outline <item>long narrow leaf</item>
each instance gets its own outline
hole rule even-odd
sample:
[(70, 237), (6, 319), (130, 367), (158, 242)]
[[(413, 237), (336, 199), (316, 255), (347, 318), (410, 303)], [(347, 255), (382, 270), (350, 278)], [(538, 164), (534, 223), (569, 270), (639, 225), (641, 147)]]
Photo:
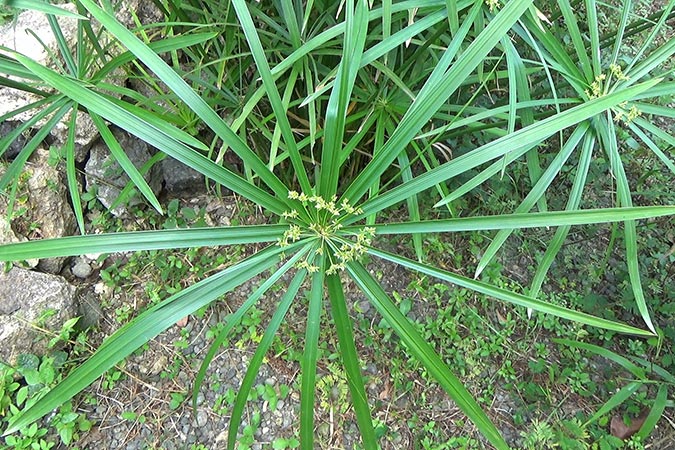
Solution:
[[(80, 0), (83, 5), (105, 28), (142, 61), (180, 98), (247, 164), (251, 166), (259, 177), (275, 192), (282, 194), (281, 198), (285, 199), (286, 188), (283, 184), (267, 167), (253, 151), (236, 135), (219, 115), (207, 104), (205, 100), (188, 85), (179, 74), (172, 69), (154, 52), (144, 43), (122, 25), (111, 15), (99, 7), (91, 0)], [(165, 150), (160, 146), (160, 150)]]
[(320, 270), (312, 275), (312, 283), (309, 295), (309, 304), (306, 327), (304, 349), (301, 365), (302, 372), (301, 379), (300, 436), (302, 448), (314, 449), (314, 420), (315, 398), (315, 388), (317, 361), (319, 350), (318, 344), (321, 324), (320, 322), (323, 305), (325, 269), (322, 255), (317, 257), (314, 263)]
[(484, 145), (477, 149), (429, 171), (379, 196), (364, 203), (362, 207), (364, 213), (354, 218), (356, 220), (404, 200), (414, 193), (419, 193), (443, 180), (447, 180), (481, 164), (501, 156), (508, 152), (523, 154), (529, 149), (532, 144), (540, 142), (559, 131), (589, 118), (623, 102), (659, 83), (661, 79), (654, 79), (639, 85), (633, 86), (624, 90), (595, 99), (527, 127), (497, 140)]
[(272, 343), (277, 331), (297, 294), (299, 289), (307, 274), (306, 269), (301, 269), (296, 274), (289, 285), (280, 302), (264, 333), (262, 338), (252, 358), (248, 363), (247, 370), (238, 392), (232, 411), (228, 433), (228, 450), (235, 450), (239, 425), (240, 425), (244, 408), (251, 389), (254, 383), (260, 367), (267, 351)]
[[(281, 267), (277, 270), (260, 285), (235, 312), (226, 318), (223, 328), (219, 329), (217, 334), (203, 359), (194, 381), (192, 399), (193, 409), (197, 411), (197, 401), (198, 395), (206, 375), (208, 367), (233, 328), (238, 325), (244, 316), (267, 291), (285, 274), (309, 251), (310, 247), (306, 244), (301, 250), (296, 253)], [(286, 249), (286, 255), (290, 251)]]
[(70, 375), (29, 408), (13, 417), (3, 435), (10, 434), (37, 420), (71, 398), (145, 343), (180, 320), (251, 278), (273, 266), (278, 262), (278, 254), (282, 251), (277, 247), (271, 247), (180, 292), (170, 297), (143, 313), (121, 328), (106, 340), (92, 357), (73, 371)]
[[(515, 210), (516, 214), (529, 212), (542, 196), (562, 169), (563, 166), (571, 155), (589, 128), (589, 123), (583, 123), (578, 126), (567, 140), (561, 151), (557, 153), (555, 157), (547, 169), (542, 175), (539, 180), (525, 198)], [(515, 229), (506, 229), (498, 232), (480, 259), (474, 275), (476, 279), (493, 259), (504, 243)]]
[(141, 231), (67, 237), (6, 244), (0, 246), (0, 261), (11, 261), (62, 256), (73, 256), (88, 253), (101, 253), (178, 248), (272, 242), (278, 240), (288, 228), (288, 225), (255, 225), (251, 226), (235, 226), (171, 230)]
[(342, 59), (339, 66), (335, 84), (332, 90), (326, 109), (325, 130), (318, 189), (323, 198), (332, 198), (337, 192), (340, 152), (343, 148), (343, 142), (347, 110), (361, 60), (367, 34), (367, 5), (365, 0), (347, 0), (345, 21), (346, 25)]
[[(282, 201), (274, 197), (197, 152), (159, 130), (151, 124), (139, 119), (139, 117), (120, 107), (111, 101), (76, 82), (40, 65), (33, 61), (20, 55), (16, 55), (17, 59), (28, 68), (61, 92), (86, 107), (91, 111), (105, 118), (187, 165), (236, 192), (276, 213), (281, 214), (287, 209)], [(283, 187), (281, 192), (285, 192), (287, 188)]]
[(50, 4), (42, 0), (6, 0), (7, 5), (16, 8), (42, 12), (48, 14), (85, 20), (89, 20), (87, 18), (81, 15), (59, 7)]
[(592, 326), (628, 334), (643, 336), (655, 336), (652, 332), (609, 320), (604, 319), (549, 303), (506, 290), (478, 281), (455, 274), (380, 250), (371, 248), (368, 253), (408, 268), (483, 294), (520, 306)]
[(380, 157), (371, 161), (347, 190), (342, 197), (353, 203), (357, 203), (367, 190), (370, 180), (380, 176), (387, 169), (404, 147), (456, 90), (461, 84), (463, 79), (471, 73), (513, 25), (524, 11), (530, 6), (533, 0), (512, 0), (505, 5), (496, 17), (492, 19), (485, 29), (469, 46), (438, 82), (435, 77), (430, 82), (424, 96), (420, 94), (405, 115), (383, 149)]
[(508, 450), (509, 448), (498, 430), (461, 382), (441, 359), (433, 348), (419, 333), (409, 320), (400, 311), (378, 283), (360, 263), (350, 262), (347, 266), (350, 274), (357, 284), (380, 314), (391, 326), (394, 331), (406, 345), (408, 351), (418, 359), (480, 431), (497, 449)]
[(291, 126), (287, 116), (287, 108), (284, 107), (268, 63), (254, 24), (244, 0), (233, 0), (233, 5), (238, 16), (265, 88), (287, 148), (294, 169), (303, 192), (311, 192), (311, 186), (295, 140)]
[(378, 449), (377, 441), (368, 404), (361, 368), (356, 348), (352, 325), (345, 299), (344, 289), (339, 275), (334, 274), (326, 277), (327, 289), (331, 304), (331, 315), (334, 321), (339, 344), (340, 354), (346, 374), (354, 410), (364, 446), (368, 450), (374, 450)]
[[(374, 225), (377, 234), (385, 235), (394, 234), (449, 232), (527, 228), (604, 223), (643, 219), (666, 216), (675, 215), (675, 206), (651, 206), (649, 207), (602, 208), (595, 209), (570, 211), (554, 211), (519, 214), (512, 214), (432, 220), (417, 222), (383, 223)], [(358, 231), (358, 226), (344, 227), (348, 231)]]

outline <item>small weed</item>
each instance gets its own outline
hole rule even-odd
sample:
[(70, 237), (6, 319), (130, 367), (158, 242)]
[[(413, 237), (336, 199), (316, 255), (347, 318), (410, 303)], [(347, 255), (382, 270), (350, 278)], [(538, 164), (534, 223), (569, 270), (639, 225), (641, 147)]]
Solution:
[[(19, 356), (15, 367), (0, 364), (0, 422), (4, 425), (22, 409), (31, 405), (61, 379), (61, 375), (67, 355), (63, 352), (55, 352), (50, 355), (40, 358), (31, 354), (23, 354)], [(47, 420), (20, 429), (18, 434), (6, 436), (3, 441), (9, 448), (47, 450), (55, 447), (59, 442), (67, 446), (79, 438), (80, 434), (91, 429), (92, 424), (83, 414), (73, 411), (71, 402), (65, 402), (58, 408), (57, 412)]]
[(272, 449), (277, 450), (291, 449), (298, 448), (300, 444), (299, 440), (295, 437), (290, 438), (276, 438), (272, 443)]

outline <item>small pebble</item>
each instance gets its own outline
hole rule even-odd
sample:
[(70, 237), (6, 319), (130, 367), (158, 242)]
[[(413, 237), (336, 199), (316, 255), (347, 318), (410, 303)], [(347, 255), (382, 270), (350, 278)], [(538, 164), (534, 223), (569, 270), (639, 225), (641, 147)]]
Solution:
[(87, 262), (80, 258), (79, 257), (75, 264), (71, 270), (74, 276), (79, 277), (77, 278), (85, 279), (90, 276), (92, 272), (92, 268)]
[(205, 426), (208, 420), (208, 414), (207, 412), (203, 410), (199, 410), (197, 414), (197, 422), (198, 426), (202, 427)]

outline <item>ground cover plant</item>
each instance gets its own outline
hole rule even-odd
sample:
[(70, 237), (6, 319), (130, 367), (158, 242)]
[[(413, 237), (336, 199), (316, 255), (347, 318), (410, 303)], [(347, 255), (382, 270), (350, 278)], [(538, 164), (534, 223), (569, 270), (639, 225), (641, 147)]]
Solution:
[[(261, 297), (287, 274), (292, 276), (260, 342), (233, 405), (227, 446), (234, 449), (246, 400), (267, 350), (293, 302), (308, 304), (302, 359), (300, 441), (303, 448), (314, 448), (314, 406), (318, 344), (324, 310), (333, 323), (364, 448), (378, 448), (344, 287), (348, 281), (359, 288), (412, 356), (418, 360), (495, 448), (509, 448), (498, 430), (441, 357), (368, 270), (366, 258), (380, 259), (498, 300), (593, 327), (660, 341), (659, 319), (651, 316), (640, 278), (636, 221), (675, 214), (675, 206), (633, 205), (631, 182), (624, 168), (622, 141), (628, 136), (653, 153), (668, 171), (675, 172), (670, 155), (675, 139), (668, 127), (675, 84), (669, 62), (675, 52), (675, 40), (662, 40), (673, 16), (673, 0), (646, 19), (633, 15), (631, 2), (622, 3), (617, 27), (601, 34), (597, 19), (600, 5), (591, 0), (572, 5), (566, 0), (540, 5), (529, 0), (448, 2), (413, 0), (369, 5), (366, 1), (264, 3), (187, 1), (155, 2), (167, 17), (158, 34), (124, 28), (112, 14), (116, 6), (109, 1), (76, 0), (79, 39), (73, 55), (65, 41), (58, 48), (64, 64), (49, 68), (12, 51), (0, 57), (1, 83), (40, 95), (34, 119), (0, 140), (0, 156), (17, 136), (42, 118), (50, 118), (13, 161), (0, 180), (11, 202), (24, 164), (55, 123), (70, 111), (73, 130), (79, 110), (87, 112), (132, 181), (119, 201), (139, 191), (157, 211), (163, 208), (107, 129), (111, 123), (139, 137), (160, 150), (159, 157), (170, 156), (203, 173), (217, 189), (226, 188), (259, 206), (270, 220), (264, 225), (193, 228), (81, 236), (0, 246), (0, 261), (123, 251), (265, 243), (264, 249), (169, 297), (138, 315), (102, 344), (98, 351), (43, 397), (14, 417), (5, 435), (20, 430), (68, 400), (162, 331), (247, 281), (263, 275), (259, 287), (220, 329), (197, 377), (194, 398), (204, 378), (205, 369), (223, 341)], [(620, 222), (627, 270), (638, 319), (625, 323), (549, 303), (540, 289), (572, 226)], [(515, 229), (558, 227), (535, 271), (533, 282), (525, 294), (480, 281), (482, 273)], [(482, 230), (499, 230), (484, 251), (472, 279), (426, 263), (423, 235)], [(525, 194), (493, 215), (486, 211), (462, 217), (461, 199), (486, 181), (503, 176), (522, 163), (528, 175), (520, 181)], [(613, 205), (582, 208), (588, 173), (600, 161), (616, 184)], [(158, 97), (148, 97), (104, 82), (106, 75), (123, 65), (156, 89)], [(73, 206), (82, 232), (85, 207), (77, 186), (72, 136), (63, 151)], [(409, 235), (416, 259), (382, 250), (385, 237)], [(613, 408), (648, 378), (643, 369), (621, 359), (619, 363), (641, 380), (624, 388), (607, 405)], [(67, 13), (38, 2), (16, 0), (9, 5), (44, 9), (58, 34), (58, 16)], [(648, 435), (666, 404), (667, 386), (658, 391), (652, 418), (639, 433)], [(549, 211), (550, 191), (566, 191), (564, 209)], [(436, 217), (419, 205), (422, 194), (436, 196)], [(646, 38), (634, 49), (626, 50), (623, 42), (642, 32)], [(393, 223), (387, 219), (402, 207), (409, 219)], [(125, 52), (111, 55), (118, 44)]]

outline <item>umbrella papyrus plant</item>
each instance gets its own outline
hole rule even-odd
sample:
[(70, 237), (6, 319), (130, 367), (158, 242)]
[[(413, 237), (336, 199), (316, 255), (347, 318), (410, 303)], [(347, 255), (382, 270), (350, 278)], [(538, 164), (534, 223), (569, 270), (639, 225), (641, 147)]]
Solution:
[[(620, 189), (618, 208), (578, 209), (586, 173), (596, 140), (604, 141), (613, 156), (611, 113), (625, 109), (627, 104), (673, 88), (668, 75), (647, 76), (673, 53), (667, 44), (648, 65), (637, 65), (635, 77), (591, 95), (554, 96), (555, 108), (538, 113), (543, 104), (524, 95), (528, 78), (553, 72), (567, 74), (547, 36), (547, 29), (531, 0), (512, 0), (503, 3), (424, 1), (385, 2), (380, 6), (357, 0), (344, 1), (339, 21), (327, 29), (307, 36), (320, 13), (309, 7), (297, 10), (297, 2), (280, 0), (280, 23), (291, 48), (280, 61), (266, 47), (258, 22), (271, 16), (258, 5), (235, 0), (230, 3), (256, 69), (255, 86), (237, 118), (228, 121), (179, 67), (171, 67), (159, 54), (162, 40), (147, 43), (112, 17), (108, 2), (77, 0), (77, 5), (152, 73), (212, 134), (224, 152), (233, 152), (245, 168), (242, 173), (215, 161), (201, 144), (158, 115), (143, 113), (139, 107), (111, 96), (85, 78), (46, 67), (18, 53), (7, 60), (15, 73), (24, 73), (58, 95), (61, 102), (72, 102), (97, 119), (101, 129), (109, 122), (133, 134), (270, 213), (269, 224), (88, 235), (0, 246), (0, 261), (141, 250), (255, 244), (263, 249), (149, 308), (111, 335), (92, 356), (45, 396), (15, 417), (5, 434), (15, 432), (76, 395), (105, 372), (172, 325), (248, 281), (255, 280), (259, 286), (225, 322), (196, 377), (195, 398), (209, 363), (229, 332), (268, 290), (288, 274), (290, 280), (248, 367), (232, 411), (228, 448), (234, 448), (248, 394), (276, 332), (294, 301), (308, 304), (301, 379), (300, 435), (303, 448), (314, 449), (314, 406), (316, 373), (322, 317), (333, 321), (355, 413), (365, 449), (378, 448), (353, 333), (344, 282), (350, 279), (424, 367), (495, 448), (508, 449), (498, 429), (434, 349), (419, 333), (362, 262), (365, 254), (505, 302), (588, 325), (643, 337), (655, 336), (656, 328), (642, 297), (636, 296), (644, 328), (608, 320), (546, 302), (533, 288), (528, 296), (442, 270), (422, 261), (424, 233), (450, 233), (493, 229), (505, 234), (523, 228), (572, 226), (617, 222), (624, 223), (631, 264), (636, 268), (635, 221), (675, 214), (675, 206), (632, 206), (627, 185)], [(521, 158), (526, 158), (531, 169), (532, 192), (515, 213), (426, 220), (417, 203), (418, 195), (440, 194), (440, 206)], [(493, 71), (508, 82), (511, 92), (507, 104), (490, 109), (465, 105), (449, 106), (452, 98), (471, 83), (484, 84), (485, 63), (505, 58), (507, 71)], [(374, 69), (386, 75), (403, 94), (402, 107), (361, 115), (356, 128), (350, 106), (362, 93)], [(489, 129), (487, 142), (443, 163), (425, 157), (439, 138), (439, 131)], [(418, 77), (415, 87), (407, 87), (385, 64), (394, 62), (411, 42), (426, 49), (431, 43), (438, 56), (430, 70)], [(545, 192), (572, 152), (581, 155), (566, 211), (546, 211)], [(237, 133), (255, 105), (264, 104), (269, 113), (271, 152), (265, 157)], [(309, 96), (293, 99), (299, 78), (311, 83), (307, 68), (317, 52), (328, 47), (340, 50), (336, 64)], [(386, 236), (410, 236), (419, 260), (381, 250), (377, 244)], [(299, 139), (288, 105), (301, 103), (310, 109), (308, 136)], [(544, 63), (527, 68), (511, 41), (519, 38), (535, 48)], [(540, 167), (538, 150), (553, 136), (560, 140), (560, 150), (547, 167)], [(480, 177), (450, 193), (447, 182), (480, 168)], [(405, 203), (410, 220), (393, 223), (386, 221), (388, 211)], [(364, 152), (369, 155), (354, 176), (346, 176), (347, 165)], [(204, 33), (194, 42), (172, 40), (167, 51), (201, 43)], [(365, 134), (373, 133), (372, 148), (361, 148)], [(635, 122), (642, 132), (656, 133), (645, 124)], [(570, 74), (569, 85), (584, 84)], [(485, 119), (495, 120), (490, 127), (483, 127)], [(603, 133), (598, 133), (599, 122), (606, 124)], [(554, 248), (565, 237), (556, 235)], [(443, 120), (442, 128), (429, 126)]]

